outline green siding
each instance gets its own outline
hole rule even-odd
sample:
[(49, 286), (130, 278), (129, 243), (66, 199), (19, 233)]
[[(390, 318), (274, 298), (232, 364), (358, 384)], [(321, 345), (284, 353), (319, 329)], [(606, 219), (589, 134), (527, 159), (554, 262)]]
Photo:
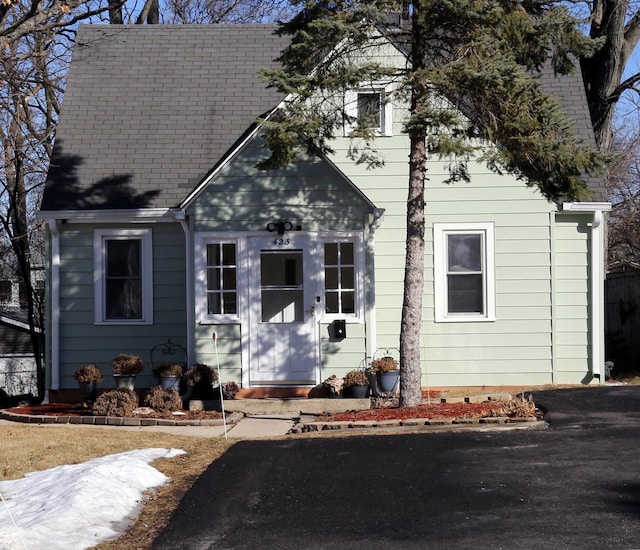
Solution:
[(321, 159), (305, 158), (285, 169), (269, 171), (259, 170), (255, 164), (266, 156), (260, 138), (253, 138), (215, 177), (188, 210), (195, 220), (194, 230), (198, 232), (207, 231), (263, 231), (270, 221), (286, 219), (306, 231), (325, 230), (329, 227), (334, 230), (363, 230), (365, 216), (373, 210), (366, 199), (344, 179), (330, 163)]
[(94, 325), (93, 239), (94, 227), (90, 225), (68, 224), (60, 227), (60, 388), (77, 388), (73, 374), (80, 365), (87, 363), (95, 363), (106, 377), (102, 385), (105, 389), (113, 386), (110, 363), (112, 358), (121, 352), (139, 355), (146, 364), (145, 370), (139, 377), (140, 387), (154, 385), (156, 381), (151, 373), (151, 349), (156, 345), (166, 342), (169, 338), (176, 344), (186, 345), (186, 320), (184, 234), (179, 225), (171, 224), (108, 226), (119, 229), (151, 227), (153, 236), (154, 302), (154, 323), (149, 326), (127, 325)]

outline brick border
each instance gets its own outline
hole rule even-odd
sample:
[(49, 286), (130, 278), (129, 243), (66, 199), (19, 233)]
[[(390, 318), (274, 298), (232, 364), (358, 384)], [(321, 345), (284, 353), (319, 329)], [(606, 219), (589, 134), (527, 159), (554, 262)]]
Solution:
[[(78, 425), (76, 424), (103, 426), (183, 426), (219, 426), (224, 424), (224, 420), (220, 419), (210, 420), (205, 419), (183, 420), (177, 420), (161, 418), (127, 417), (87, 416), (59, 416), (37, 415), (26, 415), (9, 412), (5, 410), (0, 410), (0, 418), (6, 420), (19, 423), (38, 424), (61, 424)], [(245, 415), (239, 412), (233, 412), (228, 415), (226, 421), (227, 425), (239, 422)]]
[(469, 426), (492, 425), (523, 424), (545, 423), (534, 417), (519, 418), (501, 417), (484, 417), (486, 418), (460, 419), (442, 419), (412, 418), (401, 420), (367, 421), (316, 422), (301, 422), (295, 425), (290, 431), (290, 434), (318, 432), (330, 430), (357, 429), (388, 428), (393, 427), (422, 427), (429, 426), (434, 427), (471, 425)]

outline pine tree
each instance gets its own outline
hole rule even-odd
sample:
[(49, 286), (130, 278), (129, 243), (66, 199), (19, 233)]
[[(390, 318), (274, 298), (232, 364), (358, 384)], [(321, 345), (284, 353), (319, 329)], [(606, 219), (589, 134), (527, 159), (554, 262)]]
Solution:
[[(551, 200), (586, 198), (589, 192), (581, 176), (601, 171), (607, 159), (576, 139), (570, 131), (571, 124), (555, 99), (543, 92), (535, 75), (549, 62), (557, 73), (565, 74), (573, 70), (572, 55), (585, 56), (595, 49), (592, 41), (577, 30), (577, 24), (565, 8), (534, 0), (519, 2), (507, 0), (416, 0), (409, 4), (390, 1), (354, 3), (347, 0), (310, 0), (300, 3), (301, 11), (293, 20), (281, 26), (280, 32), (291, 36), (291, 42), (280, 58), (282, 68), (264, 73), (269, 83), (287, 95), (282, 116), (265, 122), (266, 140), (271, 155), (263, 167), (282, 167), (292, 162), (302, 150), (332, 154), (332, 140), (341, 134), (345, 120), (354, 125), (352, 158), (373, 168), (384, 162), (375, 149), (376, 133), (369, 120), (351, 120), (341, 101), (346, 90), (356, 88), (364, 82), (397, 82), (395, 96), (405, 100), (409, 110), (404, 129), (410, 141), (404, 297), (400, 333), (400, 406), (414, 406), (421, 401), (420, 333), (423, 295), (426, 161), (430, 157), (450, 159), (450, 181), (467, 179), (466, 161), (472, 157), (484, 159), (494, 170), (511, 172)], [(381, 44), (390, 41), (406, 54), (406, 66), (392, 68), (376, 55)], [(480, 140), (493, 145), (479, 149)]]

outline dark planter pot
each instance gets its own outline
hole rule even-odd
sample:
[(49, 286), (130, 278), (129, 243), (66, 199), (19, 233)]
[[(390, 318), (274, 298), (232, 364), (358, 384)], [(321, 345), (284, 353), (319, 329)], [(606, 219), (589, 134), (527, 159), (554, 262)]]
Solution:
[(333, 399), (343, 398), (343, 394), (341, 393), (338, 394), (330, 391), (328, 393), (328, 398)]
[(117, 388), (122, 389), (126, 389), (135, 390), (135, 383), (136, 375), (132, 375), (114, 374), (113, 376)]
[(369, 386), (372, 398), (373, 397), (379, 397), (380, 393), (378, 386), (377, 380), (377, 376), (375, 372), (367, 372), (367, 377), (369, 381)]
[(380, 392), (386, 393), (390, 393), (395, 391), (398, 384), (399, 376), (399, 370), (392, 370), (394, 371), (382, 372), (377, 372), (377, 378), (378, 388)]
[(98, 386), (98, 382), (94, 380), (93, 381), (83, 382), (79, 382), (79, 385), (82, 397), (82, 401), (94, 402), (97, 398)]
[(179, 391), (179, 387), (181, 376), (161, 376), (160, 379), (160, 384), (163, 389), (168, 390), (172, 390)]
[(369, 389), (369, 384), (359, 384), (357, 385), (353, 385), (346, 388), (349, 397), (362, 399), (367, 397)]

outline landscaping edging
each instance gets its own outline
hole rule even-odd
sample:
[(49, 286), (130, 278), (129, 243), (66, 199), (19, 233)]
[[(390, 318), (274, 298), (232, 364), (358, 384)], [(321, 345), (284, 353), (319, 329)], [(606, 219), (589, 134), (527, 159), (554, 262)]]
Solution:
[(317, 432), (328, 430), (357, 429), (404, 427), (440, 426), (487, 425), (526, 424), (540, 423), (545, 425), (547, 424), (534, 417), (517, 418), (505, 417), (486, 417), (482, 418), (457, 419), (453, 418), (440, 419), (417, 418), (384, 420), (380, 421), (338, 421), (328, 422), (322, 421), (300, 422), (293, 427), (290, 431), (291, 434)]
[[(68, 416), (62, 415), (58, 416), (48, 415), (26, 415), (9, 412), (5, 410), (0, 410), (0, 418), (5, 420), (22, 423), (43, 424), (76, 424), (110, 426), (128, 426), (132, 427), (141, 426), (217, 426), (225, 424), (224, 419), (205, 419), (177, 420), (165, 418), (121, 417), (94, 416), (90, 415), (82, 416)], [(226, 419), (226, 425), (235, 424), (243, 418), (245, 414), (234, 412), (228, 415)]]

